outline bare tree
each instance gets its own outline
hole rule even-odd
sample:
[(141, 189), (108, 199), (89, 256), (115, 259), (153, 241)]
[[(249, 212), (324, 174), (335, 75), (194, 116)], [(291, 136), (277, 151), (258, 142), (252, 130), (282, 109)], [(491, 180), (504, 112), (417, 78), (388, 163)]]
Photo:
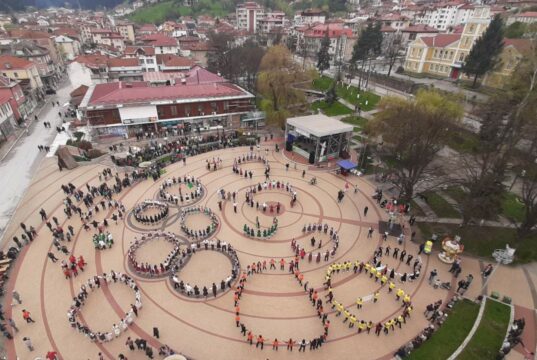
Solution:
[(386, 41), (386, 46), (384, 50), (384, 54), (389, 67), (388, 71), (387, 76), (390, 76), (393, 67), (397, 60), (401, 58), (401, 52), (404, 48), (402, 38), (402, 34), (396, 33), (389, 37)]

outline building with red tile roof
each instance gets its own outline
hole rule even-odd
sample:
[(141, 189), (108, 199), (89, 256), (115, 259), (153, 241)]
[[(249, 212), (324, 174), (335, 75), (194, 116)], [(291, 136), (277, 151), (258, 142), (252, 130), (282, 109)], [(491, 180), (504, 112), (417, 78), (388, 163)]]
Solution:
[(28, 116), (36, 107), (36, 102), (30, 97), (26, 97), (23, 90), (18, 81), (16, 81), (4, 76), (0, 76), (0, 97), (7, 98), (11, 106), (15, 120), (18, 122), (25, 120)]
[(254, 109), (254, 95), (238, 86), (228, 82), (218, 76), (200, 68), (196, 68), (187, 73), (182, 77), (169, 82), (166, 86), (153, 86), (148, 82), (127, 82), (123, 81), (92, 85), (87, 91), (79, 107), (84, 119), (100, 136), (112, 133), (121, 135), (136, 132), (144, 129), (162, 126), (181, 126), (204, 127), (220, 125), (226, 128), (237, 128), (241, 126), (241, 118)]

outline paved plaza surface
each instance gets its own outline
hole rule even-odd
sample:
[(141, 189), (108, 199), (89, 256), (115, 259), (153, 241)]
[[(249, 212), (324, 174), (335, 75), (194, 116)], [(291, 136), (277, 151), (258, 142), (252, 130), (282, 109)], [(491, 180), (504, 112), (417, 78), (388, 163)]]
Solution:
[[(280, 215), (251, 208), (244, 202), (246, 189), (265, 180), (263, 162), (242, 163), (241, 168), (253, 171), (253, 179), (246, 179), (232, 172), (233, 159), (250, 151), (244, 147), (202, 154), (169, 166), (159, 181), (145, 180), (113, 197), (124, 204), (128, 215), (116, 225), (111, 219), (108, 230), (113, 235), (114, 245), (109, 249), (95, 251), (92, 238), (96, 230), (85, 231), (78, 215), (68, 220), (63, 212), (64, 193), (59, 186), (70, 182), (86, 192), (86, 184), (99, 186), (98, 175), (106, 166), (98, 164), (83, 166), (71, 171), (59, 172), (54, 157), (43, 160), (5, 233), (7, 240), (20, 233), (19, 222), (36, 226), (38, 237), (22, 250), (10, 276), (4, 308), (8, 317), (12, 316), (20, 330), (12, 341), (6, 340), (8, 359), (31, 359), (54, 349), (62, 359), (97, 359), (100, 351), (106, 359), (116, 359), (121, 352), (131, 359), (147, 359), (143, 351), (129, 351), (125, 344), (127, 338), (145, 338), (154, 349), (164, 344), (192, 359), (285, 359), (298, 358), (319, 359), (390, 359), (396, 349), (416, 336), (428, 323), (422, 313), (426, 305), (440, 299), (445, 302), (454, 294), (442, 289), (433, 289), (427, 282), (428, 272), (437, 268), (441, 280), (456, 282), (448, 272), (449, 266), (440, 262), (435, 254), (421, 256), (423, 266), (418, 280), (395, 285), (410, 294), (414, 310), (404, 326), (379, 337), (352, 329), (324, 303), (330, 325), (327, 341), (320, 349), (298, 353), (298, 346), (290, 353), (282, 344), (277, 352), (271, 349), (273, 340), (309, 340), (323, 333), (323, 326), (307, 294), (287, 268), (294, 256), (291, 244), (293, 239), (308, 252), (323, 253), (332, 247), (329, 236), (322, 233), (307, 234), (302, 231), (304, 224), (325, 223), (337, 230), (340, 237), (338, 249), (328, 262), (304, 259), (300, 261), (300, 269), (310, 287), (314, 287), (324, 301), (324, 284), (327, 267), (333, 262), (368, 261), (379, 246), (397, 248), (396, 237), (383, 242), (378, 233), (379, 221), (388, 221), (388, 215), (372, 198), (375, 187), (362, 178), (352, 177), (346, 179), (332, 173), (310, 170), (302, 177), (303, 164), (284, 169), (288, 160), (283, 152), (275, 153), (272, 145), (268, 155), (271, 179), (291, 184), (297, 193), (297, 202), (292, 207), (290, 194), (280, 189), (266, 189), (254, 195), (254, 201), (281, 204)], [(158, 225), (148, 226), (135, 222), (130, 209), (144, 200), (157, 198), (160, 185), (167, 179), (184, 175), (199, 178), (205, 191), (195, 206), (208, 206), (216, 215), (220, 223), (212, 237), (231, 244), (237, 251), (242, 270), (254, 262), (276, 260), (276, 270), (265, 270), (248, 278), (240, 303), (241, 322), (256, 336), (260, 334), (266, 339), (264, 351), (248, 345), (235, 324), (234, 290), (229, 290), (217, 296), (192, 298), (175, 291), (169, 278), (151, 279), (138, 276), (128, 265), (126, 255), (132, 240), (151, 230), (165, 230), (178, 234), (184, 243), (191, 242), (180, 229), (179, 206), (170, 205), (168, 217)], [(141, 290), (142, 306), (133, 324), (117, 338), (102, 344), (92, 343), (87, 337), (70, 327), (66, 314), (81, 285), (90, 277), (111, 270), (123, 272), (133, 277)], [(364, 274), (355, 274), (350, 270), (331, 276), (334, 297), (357, 316), (358, 320), (384, 321), (400, 314), (402, 305), (388, 289)], [(525, 345), (535, 349), (535, 325), (532, 312), (535, 307), (537, 272), (533, 268), (500, 267), (488, 284), (488, 289), (512, 296), (518, 314), (527, 314)], [(134, 292), (129, 288), (116, 283), (90, 292), (79, 319), (95, 331), (111, 331), (134, 303)], [(56, 216), (64, 229), (71, 224), (76, 230), (71, 243), (64, 242), (71, 253), (85, 258), (88, 264), (78, 276), (66, 280), (58, 262), (53, 264), (46, 256), (50, 250), (61, 260), (68, 258), (54, 249), (51, 234), (37, 212), (43, 207), (50, 217)], [(178, 274), (185, 281), (207, 287), (226, 278), (232, 269), (228, 258), (217, 252), (198, 251)], [(484, 262), (464, 257), (461, 277), (473, 273), (475, 280), (465, 295), (474, 299), (480, 292), (483, 284), (479, 274)], [(159, 264), (171, 247), (167, 243), (146, 244), (137, 251), (139, 259)], [(277, 231), (268, 240), (244, 236), (243, 226), (255, 227), (258, 217), (261, 229), (270, 227), (276, 217), (278, 221)], [(412, 267), (391, 257), (382, 256), (381, 262), (401, 273), (412, 273)], [(233, 208), (233, 201), (225, 201), (219, 211), (217, 191), (237, 192), (237, 213)], [(418, 245), (409, 241), (410, 229), (406, 224), (406, 239), (401, 249), (417, 258)], [(222, 158), (222, 167), (215, 171), (207, 170), (206, 159)], [(204, 219), (188, 218), (188, 226), (202, 229), (210, 223)], [(21, 316), (22, 308), (30, 311), (36, 323), (26, 325)], [(347, 182), (351, 184), (342, 202), (337, 202), (337, 194)], [(14, 288), (20, 293), (23, 303), (14, 305), (10, 294)], [(35, 349), (31, 354), (21, 340), (26, 336), (32, 339)], [(99, 221), (111, 215), (111, 211), (99, 211), (95, 218)], [(355, 302), (358, 297), (364, 298), (363, 308), (357, 311)], [(368, 300), (377, 290), (380, 294), (377, 303)], [(160, 339), (153, 338), (153, 327), (159, 327)], [(286, 269), (281, 272), (279, 263), (282, 258), (286, 261)], [(317, 185), (308, 184), (312, 176), (317, 176)], [(369, 226), (375, 230), (372, 238), (367, 238)], [(315, 247), (311, 246), (311, 236), (317, 238)], [(522, 358), (519, 353), (513, 352), (513, 358)], [(364, 206), (370, 209), (364, 217)]]

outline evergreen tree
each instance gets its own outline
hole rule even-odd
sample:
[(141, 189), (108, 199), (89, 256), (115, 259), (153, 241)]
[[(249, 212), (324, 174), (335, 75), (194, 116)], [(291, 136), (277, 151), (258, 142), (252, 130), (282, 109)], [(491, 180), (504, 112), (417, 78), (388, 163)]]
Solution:
[(327, 104), (331, 106), (332, 105), (338, 100), (338, 98), (336, 90), (336, 85), (337, 81), (333, 81), (330, 87), (327, 91), (325, 95), (325, 100)]
[(329, 33), (329, 27), (327, 27), (327, 30), (323, 39), (322, 38), (320, 49), (317, 55), (317, 68), (321, 73), (322, 75), (323, 71), (329, 69), (330, 65), (330, 54), (329, 56), (330, 40), (328, 35)]
[(381, 51), (382, 37), (381, 26), (380, 22), (375, 23), (369, 22), (366, 28), (362, 32), (358, 40), (355, 44), (353, 49), (352, 58), (352, 62), (358, 61), (362, 61), (367, 59), (372, 56), (379, 55)]
[(496, 15), (483, 35), (476, 41), (469, 54), (463, 67), (463, 72), (469, 76), (474, 75), (473, 85), (471, 86), (475, 87), (477, 82), (477, 78), (485, 74), (494, 68), (498, 62), (498, 56), (501, 52), (503, 48), (503, 26), (501, 18), (497, 15)]

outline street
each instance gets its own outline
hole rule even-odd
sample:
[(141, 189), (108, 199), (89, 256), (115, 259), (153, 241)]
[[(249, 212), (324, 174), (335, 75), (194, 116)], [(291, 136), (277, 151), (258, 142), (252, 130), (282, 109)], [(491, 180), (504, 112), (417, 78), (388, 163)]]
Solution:
[[(58, 101), (63, 112), (63, 106), (69, 99), (69, 94), (73, 90), (73, 86), (68, 77), (66, 76), (58, 87), (56, 95), (47, 96), (47, 103), (39, 115), (37, 124), (33, 119), (33, 115), (26, 121), (31, 122), (28, 136), (23, 135), (17, 144), (0, 164), (0, 202), (0, 239), (2, 239), (3, 233), (12, 215), (18, 206), (19, 202), (30, 183), (34, 173), (41, 161), (45, 156), (45, 152), (40, 152), (37, 147), (39, 145), (50, 145), (57, 133), (55, 127), (61, 124), (61, 120), (58, 116), (59, 106), (52, 107), (51, 100), (55, 102)], [(45, 120), (51, 122), (51, 128), (46, 128), (42, 125)]]

